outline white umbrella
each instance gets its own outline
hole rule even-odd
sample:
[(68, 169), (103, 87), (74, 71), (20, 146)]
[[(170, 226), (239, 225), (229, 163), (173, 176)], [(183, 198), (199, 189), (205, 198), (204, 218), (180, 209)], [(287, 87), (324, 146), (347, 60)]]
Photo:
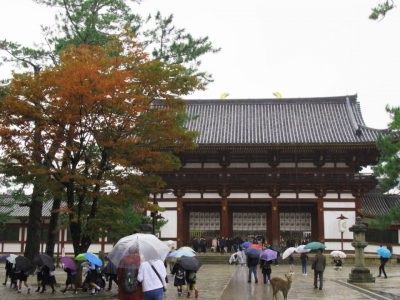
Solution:
[(161, 241), (155, 236), (151, 234), (144, 234), (138, 233), (120, 239), (108, 255), (109, 260), (117, 267), (120, 265), (120, 261), (126, 256), (136, 250), (146, 260), (160, 259), (160, 260), (164, 261), (170, 249), (166, 244)]
[(311, 251), (311, 249), (304, 249), (305, 245), (301, 245), (297, 247), (295, 251), (298, 253), (306, 253)]
[(291, 254), (295, 252), (296, 248), (294, 247), (290, 247), (286, 249), (283, 253), (282, 258), (285, 259), (291, 255)]
[(13, 254), (9, 254), (11, 255), (7, 257), (6, 260), (13, 264), (15, 264), (15, 262), (17, 255)]
[(172, 240), (166, 240), (168, 241), (163, 241), (163, 243), (167, 245), (170, 249), (171, 250), (177, 249), (176, 248), (176, 242)]
[(331, 252), (330, 255), (334, 257), (346, 258), (346, 254), (344, 252), (337, 250), (335, 250)]

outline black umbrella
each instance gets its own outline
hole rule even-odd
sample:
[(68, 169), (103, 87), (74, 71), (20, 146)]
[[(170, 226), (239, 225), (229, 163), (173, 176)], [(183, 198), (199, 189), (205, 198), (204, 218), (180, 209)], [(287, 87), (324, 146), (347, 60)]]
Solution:
[(193, 257), (184, 256), (180, 257), (178, 261), (182, 268), (189, 271), (197, 271), (200, 267), (201, 265), (199, 261), (194, 257)]
[(54, 266), (54, 262), (53, 258), (46, 254), (40, 254), (34, 257), (34, 263), (40, 266), (46, 265), (49, 269), (52, 269)]
[(112, 275), (117, 274), (117, 267), (110, 261), (109, 261), (106, 266), (103, 270), (103, 273), (106, 274)]
[(27, 258), (23, 256), (18, 256), (15, 260), (15, 268), (24, 272), (29, 272), (33, 270), (34, 268), (34, 267), (30, 260)]

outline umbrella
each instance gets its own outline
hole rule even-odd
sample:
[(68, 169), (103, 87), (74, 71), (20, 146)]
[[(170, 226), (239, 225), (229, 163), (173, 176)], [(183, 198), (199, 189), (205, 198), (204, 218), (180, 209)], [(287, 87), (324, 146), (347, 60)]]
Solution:
[(257, 248), (248, 248), (247, 250), (246, 248), (245, 254), (249, 257), (259, 257), (261, 253), (261, 250)]
[(267, 250), (264, 250), (261, 254), (260, 258), (263, 260), (268, 261), (272, 260), (277, 259), (277, 252), (273, 250), (269, 249), (265, 249)]
[(6, 261), (7, 259), (10, 255), (11, 254), (3, 254), (5, 255), (0, 255), (0, 263), (2, 261)]
[(251, 244), (251, 243), (247, 241), (242, 244), (242, 245), (244, 248), (248, 248)]
[(262, 246), (258, 244), (252, 244), (248, 247), (251, 248), (256, 248), (262, 250)]
[(18, 256), (14, 254), (10, 254), (6, 259), (8, 261), (13, 264), (15, 264), (15, 261), (17, 257)]
[(323, 244), (319, 242), (311, 242), (307, 244), (304, 248), (305, 249), (312, 249), (310, 250), (323, 249), (327, 247)]
[(296, 251), (296, 248), (294, 247), (290, 247), (288, 248), (283, 252), (282, 257), (284, 259), (285, 259), (290, 256), (290, 255)]
[(63, 263), (65, 267), (70, 269), (74, 271), (77, 269), (77, 264), (75, 262), (74, 258), (70, 257), (61, 257), (60, 261), (61, 261), (62, 265)]
[(103, 263), (102, 262), (100, 258), (96, 255), (88, 252), (89, 253), (82, 253), (76, 256), (75, 259), (76, 260), (80, 261), (82, 260), (86, 260), (91, 263), (98, 266), (102, 266)]
[(180, 257), (178, 261), (182, 268), (189, 271), (197, 271), (200, 267), (201, 265), (199, 261), (194, 257), (193, 257), (184, 256)]
[[(111, 251), (108, 256), (108, 258), (115, 266), (119, 266), (121, 260), (132, 252), (138, 251), (140, 255), (142, 255), (145, 260), (159, 259), (164, 261), (167, 255), (170, 250), (171, 249), (167, 246), (155, 236), (151, 234), (147, 234), (137, 233), (120, 239)], [(194, 252), (192, 248), (187, 247), (190, 249)]]
[(26, 272), (30, 271), (34, 269), (34, 266), (28, 258), (23, 256), (17, 256), (15, 260), (15, 265), (16, 269), (22, 271), (22, 272)]
[(172, 240), (166, 240), (168, 241), (163, 241), (163, 243), (165, 243), (172, 251), (172, 249), (176, 249), (176, 242)]
[(187, 246), (183, 246), (178, 249), (179, 250), (190, 251), (194, 253), (195, 253), (197, 252), (190, 247)]
[(36, 256), (35, 257), (33, 261), (33, 262), (38, 265), (41, 266), (45, 265), (46, 266), (50, 269), (51, 269), (54, 267), (54, 263), (53, 258), (46, 254), (40, 254)]
[(118, 271), (116, 266), (110, 261), (109, 261), (103, 270), (103, 273), (106, 274), (112, 275), (113, 274), (117, 274), (117, 270)]
[(181, 256), (194, 257), (196, 255), (195, 253), (186, 249), (179, 249), (177, 250), (172, 252), (168, 254), (168, 257), (183, 257)]
[(387, 248), (381, 247), (377, 249), (377, 254), (382, 257), (385, 258), (389, 258), (391, 257), (391, 253)]
[(311, 251), (311, 249), (304, 249), (305, 247), (305, 245), (301, 245), (297, 247), (295, 251), (298, 253), (306, 253)]
[(334, 257), (346, 258), (346, 254), (344, 252), (337, 250), (335, 250), (331, 252), (330, 255)]

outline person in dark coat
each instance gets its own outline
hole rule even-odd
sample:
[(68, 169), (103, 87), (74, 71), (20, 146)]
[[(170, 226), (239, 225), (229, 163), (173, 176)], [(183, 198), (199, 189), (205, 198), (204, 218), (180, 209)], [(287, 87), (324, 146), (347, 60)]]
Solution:
[(308, 255), (305, 253), (301, 253), (300, 258), (302, 269), (302, 273), (303, 275), (307, 275), (307, 267)]
[(198, 296), (198, 290), (196, 286), (197, 279), (197, 275), (195, 271), (187, 270), (185, 270), (185, 276), (187, 291), (187, 298), (190, 298), (191, 292), (193, 289), (195, 292), (195, 297), (197, 300)]
[(317, 284), (317, 280), (319, 276), (319, 289), (322, 290), (323, 286), (323, 273), (325, 269), (326, 265), (326, 259), (322, 252), (324, 251), (321, 249), (319, 249), (318, 252), (315, 257), (313, 262), (314, 272), (314, 288), (316, 289), (318, 288)]
[(385, 266), (387, 262), (389, 259), (390, 258), (385, 258), (381, 256), (380, 255), (380, 260), (379, 273), (378, 277), (381, 277), (382, 272), (385, 278), (387, 278), (387, 275), (385, 271)]
[(31, 290), (27, 283), (27, 279), (29, 275), (27, 271), (22, 271), (21, 269), (18, 273), (18, 278), (19, 282), (18, 287), (18, 293), (21, 293), (22, 283), (24, 283), (24, 285), (27, 289), (27, 294), (30, 294), (30, 290)]
[(44, 265), (41, 270), (42, 270), (42, 290), (39, 292), (43, 294), (46, 289), (46, 285), (49, 285), (52, 289), (52, 290), (53, 295), (56, 291), (54, 285), (55, 287), (56, 282), (54, 274), (55, 267), (54, 269), (54, 266), (52, 270), (51, 271), (49, 267)]
[(122, 259), (118, 267), (117, 277), (118, 287), (118, 300), (141, 300), (143, 297), (142, 285), (140, 284), (137, 290), (132, 293), (128, 293), (124, 291), (123, 286), (123, 282), (125, 277), (125, 273), (127, 266), (132, 265), (136, 265), (137, 269), (139, 269), (141, 262), (140, 256), (137, 247), (131, 247), (127, 256)]
[(43, 275), (42, 266), (37, 266), (35, 271), (37, 282), (37, 288), (35, 292), (39, 292), (42, 285)]
[(258, 283), (257, 272), (257, 266), (259, 262), (259, 257), (255, 256), (247, 256), (247, 265), (249, 270), (248, 279), (249, 284), (251, 281), (251, 276), (252, 272), (254, 274), (255, 282), (256, 283)]
[(3, 284), (4, 285), (8, 284), (7, 283), (8, 278), (9, 276), (11, 281), (11, 277), (13, 266), (13, 264), (7, 260), (6, 259), (5, 268), (6, 273), (5, 276), (5, 280)]
[(103, 270), (103, 274), (105, 274), (106, 279), (108, 282), (108, 289), (106, 290), (110, 291), (112, 288), (112, 284), (113, 280), (118, 286), (117, 279), (117, 269), (115, 265), (110, 261), (107, 258), (108, 262), (106, 266)]
[(177, 287), (178, 295), (178, 297), (181, 297), (183, 292), (183, 287), (186, 283), (185, 278), (185, 271), (183, 268), (178, 261), (177, 263), (175, 263), (173, 268), (171, 272), (171, 274), (175, 275), (174, 282), (174, 286)]
[(271, 271), (272, 273), (271, 265), (271, 261), (260, 260), (260, 266), (263, 276), (263, 280), (264, 284), (266, 284), (270, 281), (271, 277)]
[(67, 278), (65, 284), (65, 289), (61, 291), (63, 292), (61, 293), (65, 293), (70, 285), (72, 287), (74, 288), (74, 293), (77, 294), (76, 279), (77, 270), (73, 270), (69, 268), (64, 268), (64, 270), (67, 274)]

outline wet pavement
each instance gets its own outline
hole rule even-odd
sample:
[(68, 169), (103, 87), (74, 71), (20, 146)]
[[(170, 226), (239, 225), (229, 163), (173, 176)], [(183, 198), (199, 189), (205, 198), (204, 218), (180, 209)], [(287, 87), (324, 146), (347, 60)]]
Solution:
[[(354, 285), (348, 284), (347, 280), (351, 267), (345, 267), (339, 272), (328, 266), (324, 274), (324, 286), (322, 290), (314, 290), (312, 272), (307, 277), (301, 274), (300, 266), (295, 266), (292, 286), (288, 295), (288, 299), (359, 299), (377, 299), (381, 300), (400, 299), (400, 266), (392, 265), (387, 267), (388, 278), (377, 278), (375, 283)], [(264, 285), (262, 281), (262, 274), (258, 271), (259, 284), (247, 282), (248, 269), (244, 266), (216, 265), (204, 264), (198, 273), (199, 299), (221, 299), (225, 300), (236, 299), (272, 299), (272, 292), (269, 284)], [(54, 295), (47, 291), (43, 294), (32, 292), (28, 295), (25, 287), (22, 288), (22, 293), (18, 294), (14, 291), (0, 284), (0, 299), (68, 299), (72, 298), (81, 299), (117, 299), (117, 286), (113, 287), (112, 291), (101, 291), (95, 297), (81, 291), (76, 296), (69, 290), (65, 295), (60, 292), (64, 285), (57, 286), (57, 291)], [(178, 298), (176, 289), (173, 285), (173, 278), (170, 277), (168, 290), (164, 298), (168, 300), (185, 298)], [(286, 265), (272, 266), (272, 277), (276, 276), (283, 277), (290, 268)], [(62, 270), (57, 269), (56, 276), (58, 283), (64, 283), (66, 276)], [(35, 276), (30, 276), (27, 282), (31, 285), (32, 291), (36, 289)], [(3, 265), (0, 265), (0, 282), (4, 281), (4, 272)], [(374, 265), (371, 269), (372, 274), (376, 277), (378, 268)], [(278, 299), (283, 299), (283, 295), (279, 292)], [(195, 299), (192, 293), (191, 298)]]

